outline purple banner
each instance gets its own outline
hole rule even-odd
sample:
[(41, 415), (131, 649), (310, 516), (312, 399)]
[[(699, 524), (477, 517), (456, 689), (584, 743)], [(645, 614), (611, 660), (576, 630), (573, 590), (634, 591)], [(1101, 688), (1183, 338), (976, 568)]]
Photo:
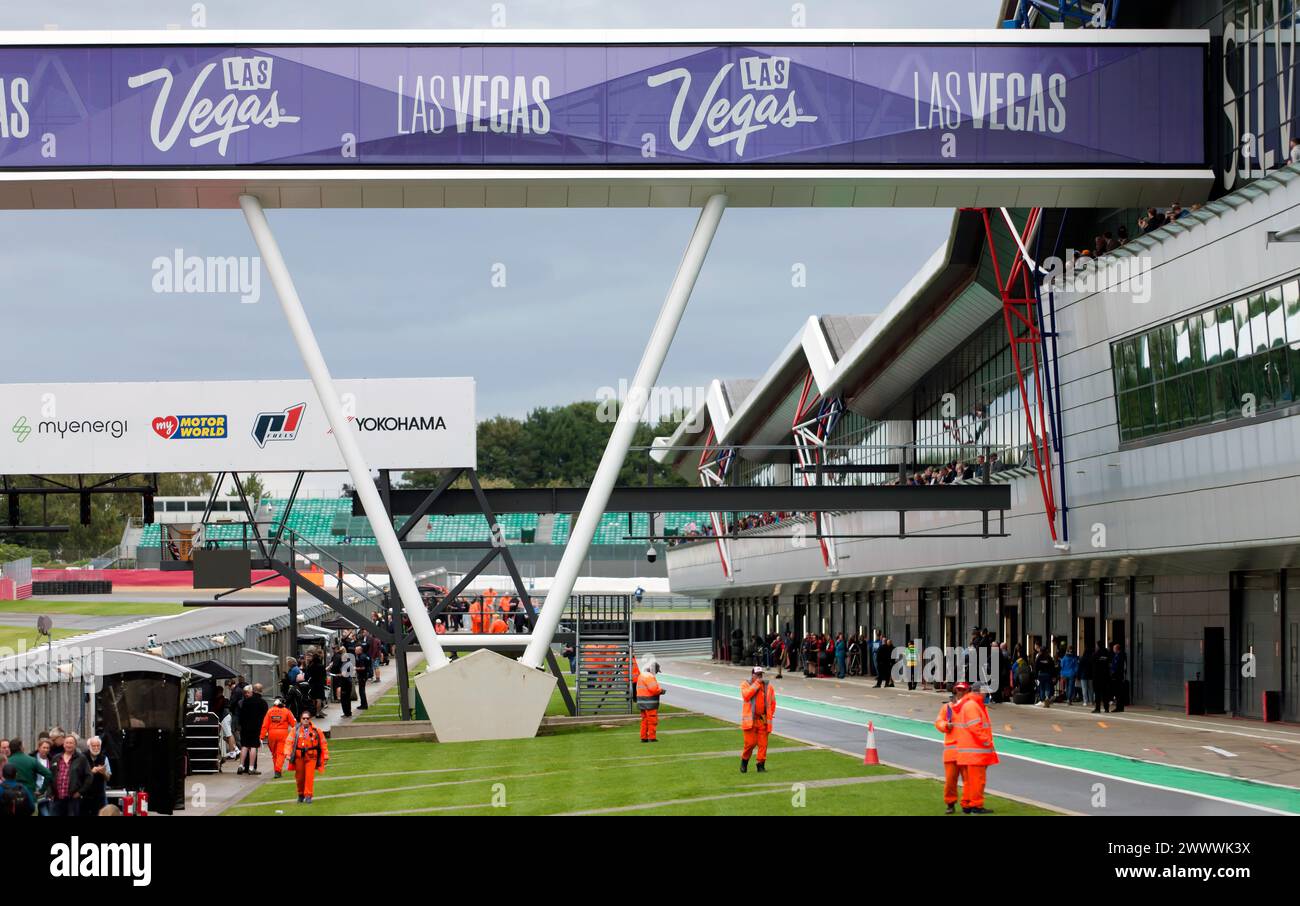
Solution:
[(845, 45), (802, 46), (361, 46), (1, 48), (0, 53), (0, 169), (292, 166), (707, 166), (798, 165), (972, 167), (1002, 166), (1205, 166), (1204, 47), (1189, 45)]

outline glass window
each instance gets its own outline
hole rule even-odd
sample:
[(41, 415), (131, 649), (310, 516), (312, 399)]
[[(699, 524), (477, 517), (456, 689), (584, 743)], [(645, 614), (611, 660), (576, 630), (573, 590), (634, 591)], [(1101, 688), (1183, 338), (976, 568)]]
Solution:
[(1240, 416), (1244, 389), (1244, 382), (1239, 372), (1239, 365), (1235, 362), (1230, 362), (1220, 366), (1223, 374), (1225, 393), (1225, 417), (1229, 419)]
[(1250, 297), (1248, 307), (1251, 323), (1251, 330), (1253, 342), (1252, 352), (1265, 352), (1269, 346), (1268, 328), (1265, 304), (1265, 297), (1263, 293), (1259, 293)]
[(1141, 434), (1145, 436), (1156, 432), (1158, 419), (1154, 399), (1154, 388), (1150, 386), (1140, 388), (1139, 393), (1141, 420)]
[(1151, 361), (1150, 336), (1145, 334), (1136, 338), (1137, 367), (1138, 385), (1150, 384), (1153, 378)]
[(1270, 366), (1275, 383), (1274, 392), (1275, 404), (1280, 406), (1289, 404), (1294, 400), (1293, 387), (1293, 378), (1290, 370), (1286, 347), (1271, 350), (1269, 354)]
[(1218, 308), (1216, 316), (1218, 321), (1220, 340), (1221, 360), (1236, 358), (1236, 336), (1233, 309), (1230, 304)]
[(1179, 321), (1172, 324), (1173, 338), (1173, 344), (1171, 348), (1175, 367), (1170, 374), (1186, 375), (1191, 369), (1191, 349), (1190, 338), (1185, 321)]
[(1283, 305), (1285, 317), (1287, 336), (1290, 343), (1300, 342), (1300, 281), (1292, 280), (1282, 286)]
[(1256, 398), (1256, 404), (1259, 410), (1272, 409), (1276, 404), (1276, 386), (1275, 375), (1268, 355), (1264, 354), (1253, 357), (1247, 365), (1254, 381), (1254, 391)]
[(1249, 316), (1249, 301), (1244, 298), (1233, 303), (1233, 318), (1237, 336), (1236, 357), (1240, 359), (1249, 356), (1253, 350), (1251, 343), (1251, 328)]
[(1167, 398), (1167, 385), (1163, 382), (1153, 385), (1154, 416), (1152, 426), (1155, 433), (1167, 431), (1171, 429), (1168, 403)]
[(1168, 374), (1167, 365), (1169, 357), (1167, 353), (1169, 345), (1166, 341), (1166, 331), (1161, 328), (1157, 328), (1149, 333), (1152, 368), (1152, 379), (1157, 382), (1164, 380)]
[(1216, 315), (1214, 311), (1204, 312), (1200, 317), (1202, 328), (1202, 341), (1206, 365), (1218, 364), (1220, 354), (1219, 334), (1216, 322)]
[(1287, 349), (1287, 356), (1291, 378), (1291, 396), (1287, 398), (1291, 401), (1300, 399), (1300, 343), (1292, 343)]
[(1214, 409), (1210, 391), (1210, 375), (1206, 370), (1202, 370), (1192, 375), (1190, 379), (1193, 383), (1195, 424), (1205, 424), (1212, 420), (1214, 413)]
[(1203, 346), (1203, 335), (1201, 327), (1201, 320), (1199, 316), (1194, 316), (1187, 321), (1187, 333), (1190, 344), (1190, 369), (1202, 369), (1206, 364)]
[(1286, 345), (1285, 316), (1282, 300), (1282, 289), (1280, 285), (1269, 288), (1265, 293), (1265, 310), (1270, 348), (1279, 348)]

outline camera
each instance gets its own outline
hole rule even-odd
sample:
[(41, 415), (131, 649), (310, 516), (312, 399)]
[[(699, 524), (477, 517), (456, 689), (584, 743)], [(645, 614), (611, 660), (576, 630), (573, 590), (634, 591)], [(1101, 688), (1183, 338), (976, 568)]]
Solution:
[(653, 563), (657, 560), (657, 551), (653, 544), (648, 547), (646, 554), (646, 558), (648, 562)]

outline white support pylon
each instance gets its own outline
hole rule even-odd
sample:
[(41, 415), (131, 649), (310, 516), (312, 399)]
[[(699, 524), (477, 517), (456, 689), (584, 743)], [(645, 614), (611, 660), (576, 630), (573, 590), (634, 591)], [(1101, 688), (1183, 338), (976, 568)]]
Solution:
[(446, 666), (448, 660), (439, 642), (394, 529), (360, 449), (355, 432), (348, 423), (331, 376), (259, 200), (254, 196), (240, 195), (240, 204), (329, 424), (388, 569), (392, 586), (398, 594), (431, 671)]
[(725, 194), (715, 194), (707, 199), (648, 341), (625, 403), (622, 407), (572, 530), (521, 663), (536, 669), (543, 664), (581, 566), (584, 561), (626, 455), (683, 314), (728, 200)]

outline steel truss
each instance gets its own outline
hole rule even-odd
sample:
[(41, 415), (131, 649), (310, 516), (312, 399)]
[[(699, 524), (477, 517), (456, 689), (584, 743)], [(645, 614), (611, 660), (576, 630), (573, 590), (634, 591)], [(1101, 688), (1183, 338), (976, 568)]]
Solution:
[[(1051, 376), (1045, 376), (1045, 356), (1040, 356), (1040, 350), (1047, 350), (1040, 307), (1037, 267), (1028, 254), (1027, 244), (1040, 225), (1043, 208), (1030, 209), (1022, 230), (1017, 231), (1006, 209), (999, 209), (999, 214), (1016, 243), (1019, 253), (1006, 273), (1005, 281), (993, 232), (993, 219), (988, 208), (979, 209), (984, 223), (989, 254), (1002, 304), (1002, 312), (1011, 352), (1030, 446), (1052, 542), (1058, 544), (1056, 494), (1054, 489), (1052, 451), (1054, 442), (1051, 435), (1059, 434), (1047, 417), (1045, 399), (1050, 393), (1050, 387), (1045, 389), (1045, 380), (1051, 383)], [(1032, 399), (1025, 378), (1026, 364), (1031, 371), (1034, 388)], [(1028, 361), (1022, 365), (1021, 348), (1028, 349)]]
[[(715, 428), (710, 427), (698, 464), (699, 481), (702, 487), (719, 487), (725, 485), (732, 465), (736, 456), (735, 448), (715, 446)], [(727, 536), (725, 514), (717, 512), (710, 512), (709, 517), (713, 528), (723, 573), (728, 582), (734, 582), (731, 543)]]
[[(515, 595), (522, 606), (528, 625), (528, 635), (519, 637), (521, 648), (536, 630), (538, 614), (491, 505), (483, 491), (475, 468), (458, 468), (445, 471), (436, 487), (428, 492), (395, 532), (402, 550), (455, 549), (482, 549), (486, 552), (449, 592), (428, 611), (432, 622), (490, 565), (499, 558), (510, 576)], [(469, 483), (479, 511), (484, 517), (489, 529), (489, 541), (435, 542), (409, 540), (411, 531), (435, 509), (440, 499), (461, 476)], [(407, 634), (402, 631), (401, 597), (393, 596), (394, 620), (399, 671), (399, 699), (401, 720), (409, 720), (408, 685), (406, 681), (405, 651), (418, 646), (415, 632)], [(547, 666), (556, 677), (559, 690), (570, 715), (576, 714), (576, 705), (553, 650), (548, 646), (544, 656)], [(393, 511), (393, 494), (389, 471), (380, 472), (379, 492), (390, 521), (396, 515)], [(456, 650), (456, 635), (448, 632), (440, 637), (448, 649)]]
[[(813, 374), (810, 370), (806, 376), (798, 405), (793, 419), (792, 434), (795, 445), (799, 479), (805, 487), (822, 484), (822, 475), (819, 467), (825, 465), (825, 447), (843, 411), (842, 398), (824, 398), (814, 388)], [(830, 574), (838, 573), (838, 560), (835, 541), (834, 519), (830, 513), (812, 513), (825, 567)]]

